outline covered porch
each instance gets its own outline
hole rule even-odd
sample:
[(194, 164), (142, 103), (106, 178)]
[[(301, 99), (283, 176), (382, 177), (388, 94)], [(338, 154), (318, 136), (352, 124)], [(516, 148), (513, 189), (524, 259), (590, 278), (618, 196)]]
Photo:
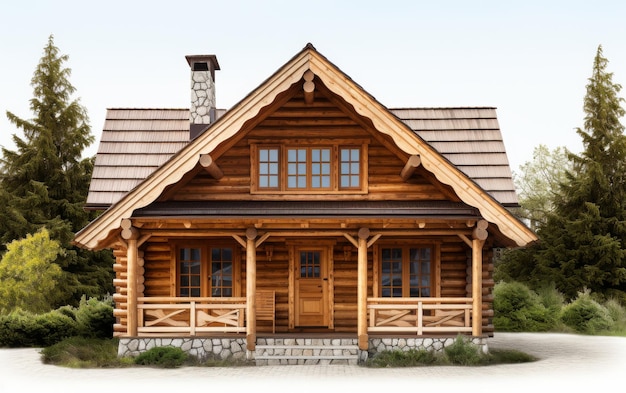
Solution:
[[(243, 338), (247, 351), (254, 351), (260, 337), (295, 334), (351, 335), (360, 351), (367, 351), (371, 346), (371, 337), (409, 337), (414, 338), (453, 337), (459, 334), (480, 338), (490, 335), (483, 329), (490, 324), (490, 306), (484, 307), (483, 295), (489, 296), (490, 288), (485, 286), (484, 277), (489, 281), (489, 269), (483, 262), (488, 224), (474, 216), (434, 221), (410, 219), (360, 220), (299, 219), (286, 221), (275, 218), (271, 220), (230, 220), (227, 228), (222, 221), (156, 220), (152, 216), (123, 220), (115, 270), (119, 273), (115, 283), (121, 290), (115, 295), (117, 323), (114, 329), (118, 337), (147, 338), (233, 337)], [(174, 245), (183, 237), (201, 239), (203, 243), (231, 241), (240, 254), (233, 264), (232, 291), (226, 296), (184, 296), (180, 291), (180, 269), (175, 261), (178, 252)], [(423, 243), (428, 245), (428, 272), (419, 296), (405, 296), (410, 293), (401, 287), (402, 276), (395, 277), (388, 269), (401, 261), (394, 262), (391, 256)], [(172, 261), (159, 263), (170, 268), (167, 272), (155, 266), (167, 256)], [(419, 279), (410, 278), (411, 285)]]

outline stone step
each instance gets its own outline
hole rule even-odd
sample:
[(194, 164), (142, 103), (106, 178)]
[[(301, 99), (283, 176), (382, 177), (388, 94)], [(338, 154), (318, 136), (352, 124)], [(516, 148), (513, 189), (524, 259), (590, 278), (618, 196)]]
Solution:
[(289, 364), (293, 365), (314, 364), (358, 364), (360, 352), (357, 345), (347, 344), (318, 344), (304, 343), (303, 342), (290, 344), (270, 344), (256, 345), (255, 356), (255, 361), (257, 365), (278, 365)]

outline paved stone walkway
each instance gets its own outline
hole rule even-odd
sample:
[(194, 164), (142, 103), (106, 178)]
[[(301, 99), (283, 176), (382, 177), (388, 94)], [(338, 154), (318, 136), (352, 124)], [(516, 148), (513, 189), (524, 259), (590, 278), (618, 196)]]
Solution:
[(76, 392), (144, 392), (149, 393), (186, 391), (237, 392), (269, 391), (274, 392), (307, 392), (326, 393), (343, 391), (349, 393), (382, 391), (387, 392), (398, 387), (413, 386), (421, 391), (430, 390), (444, 392), (531, 392), (547, 387), (559, 388), (559, 392), (619, 391), (623, 388), (626, 375), (626, 337), (590, 337), (574, 335), (534, 333), (498, 333), (490, 342), (490, 348), (517, 349), (536, 356), (541, 360), (532, 363), (479, 367), (432, 367), (377, 369), (343, 365), (318, 366), (271, 366), (224, 368), (191, 367), (175, 369), (135, 368), (117, 369), (70, 369), (42, 364), (37, 349), (0, 349), (0, 393), (21, 392), (71, 393)]

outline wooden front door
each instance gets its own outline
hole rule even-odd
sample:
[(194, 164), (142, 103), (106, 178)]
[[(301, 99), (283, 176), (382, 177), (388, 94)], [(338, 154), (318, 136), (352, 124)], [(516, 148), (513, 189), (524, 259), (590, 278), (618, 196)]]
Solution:
[(328, 276), (328, 249), (321, 247), (297, 247), (294, 253), (294, 281), (295, 297), (294, 301), (295, 327), (329, 327), (329, 303)]

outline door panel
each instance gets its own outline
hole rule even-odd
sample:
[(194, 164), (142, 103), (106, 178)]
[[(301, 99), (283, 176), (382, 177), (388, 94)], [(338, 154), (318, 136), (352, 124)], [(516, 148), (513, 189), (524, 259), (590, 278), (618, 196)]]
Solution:
[(326, 257), (327, 253), (325, 249), (306, 249), (302, 248), (297, 250), (295, 254), (296, 261), (295, 265), (296, 269), (295, 292), (295, 322), (296, 326), (307, 327), (328, 327), (328, 299), (327, 276), (327, 264)]

